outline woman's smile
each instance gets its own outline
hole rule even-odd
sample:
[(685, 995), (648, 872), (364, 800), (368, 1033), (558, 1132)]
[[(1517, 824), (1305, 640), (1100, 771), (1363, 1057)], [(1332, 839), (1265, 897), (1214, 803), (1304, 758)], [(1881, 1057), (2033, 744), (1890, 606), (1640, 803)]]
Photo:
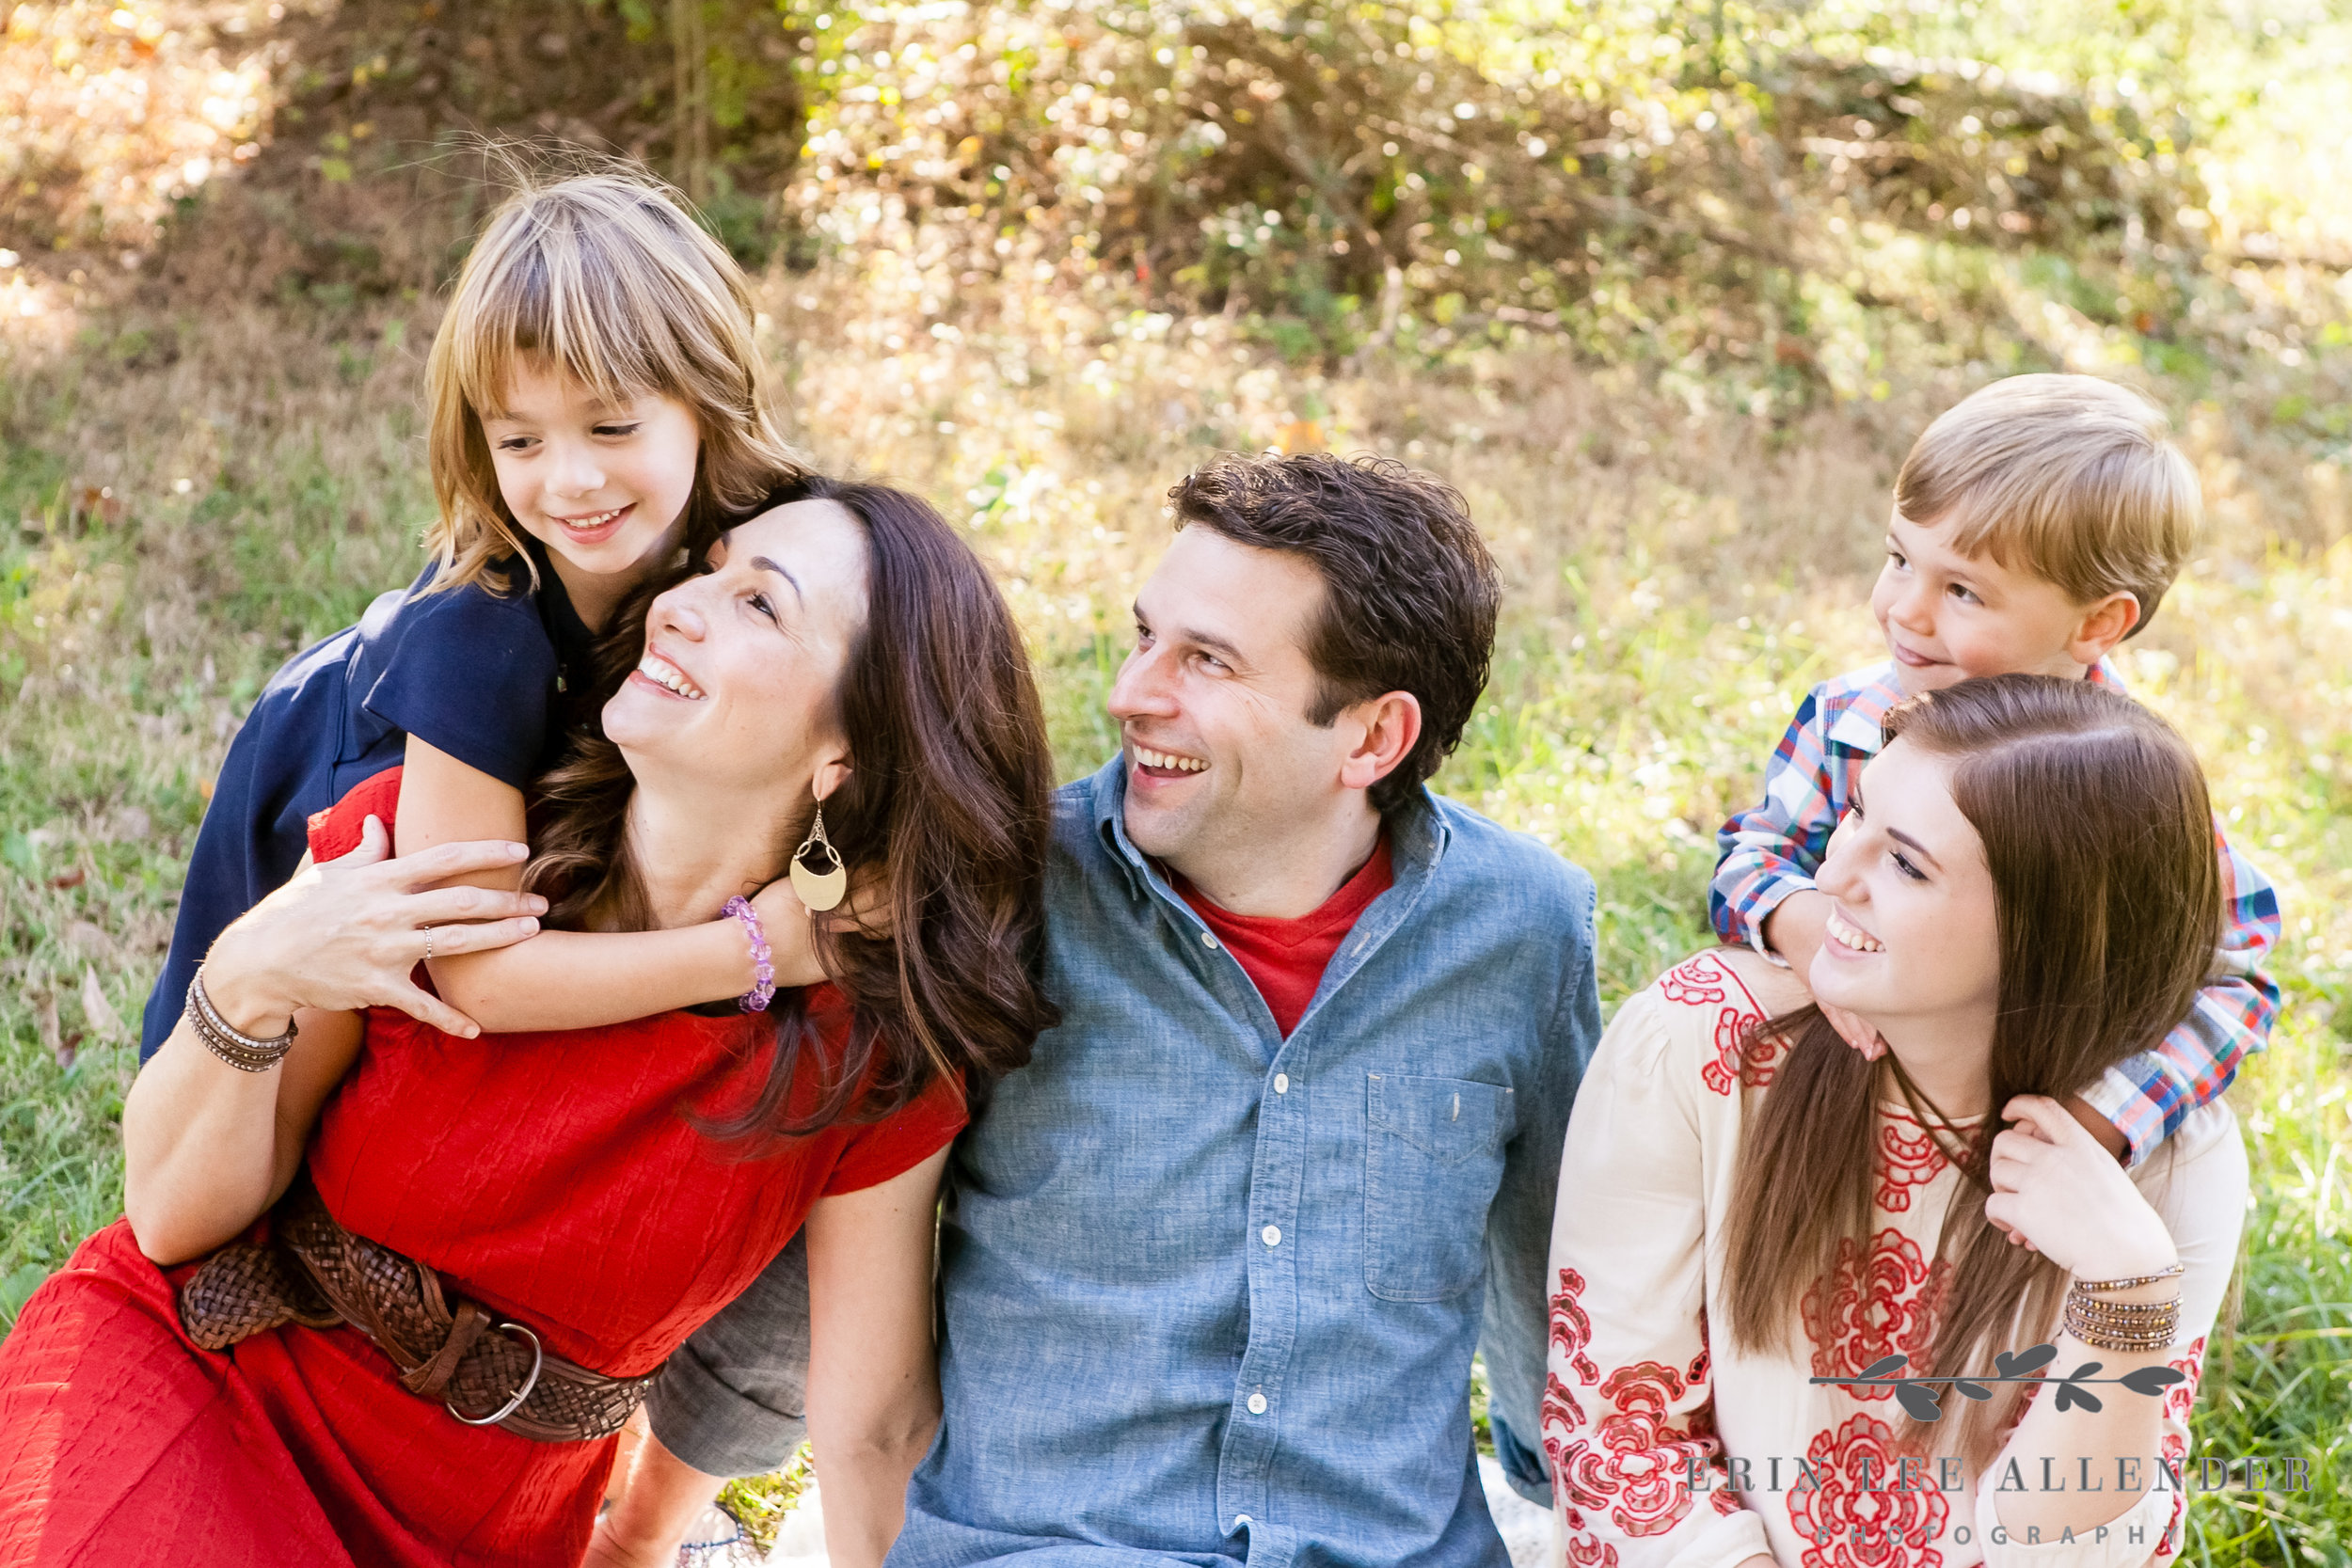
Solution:
[(669, 694), (691, 701), (704, 701), (707, 695), (678, 666), (649, 646), (632, 674), (632, 680), (641, 680)]
[(1840, 956), (1867, 956), (1884, 952), (1884, 944), (1851, 920), (1839, 910), (1834, 907), (1827, 919), (1826, 930), (1830, 948)]

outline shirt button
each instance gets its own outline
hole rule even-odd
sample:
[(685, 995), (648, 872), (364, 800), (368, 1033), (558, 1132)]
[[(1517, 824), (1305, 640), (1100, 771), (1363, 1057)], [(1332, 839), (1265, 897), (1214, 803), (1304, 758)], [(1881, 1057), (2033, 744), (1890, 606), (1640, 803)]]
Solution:
[(1274, 1086), (1277, 1094), (1287, 1094), (1290, 1083), (1286, 1074), (1279, 1073), (1274, 1078)]
[(1281, 1233), (1278, 1226), (1268, 1225), (1262, 1230), (1261, 1234), (1263, 1244), (1270, 1248), (1278, 1246), (1281, 1239)]
[(1253, 1393), (1247, 1402), (1247, 1407), (1252, 1415), (1263, 1415), (1268, 1407), (1268, 1402), (1263, 1393)]
[(1216, 949), (1219, 944), (1214, 933), (1203, 930), (1201, 937), (1203, 945), (1211, 949)]

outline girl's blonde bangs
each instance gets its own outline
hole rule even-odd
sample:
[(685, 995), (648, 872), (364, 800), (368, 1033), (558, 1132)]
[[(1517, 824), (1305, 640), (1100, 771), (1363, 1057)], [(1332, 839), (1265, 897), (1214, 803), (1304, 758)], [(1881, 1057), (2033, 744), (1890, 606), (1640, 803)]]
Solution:
[[(680, 320), (724, 310), (730, 302), (696, 279), (675, 252), (681, 236), (662, 233), (639, 209), (602, 213), (593, 239), (578, 211), (520, 214), (510, 230), (486, 239), (479, 271), (470, 267), (453, 306), (456, 387), (470, 406), (485, 414), (499, 409), (518, 368), (552, 367), (602, 398), (617, 401), (653, 391), (691, 399), (701, 389), (679, 338)], [(641, 233), (612, 235), (613, 226)]]

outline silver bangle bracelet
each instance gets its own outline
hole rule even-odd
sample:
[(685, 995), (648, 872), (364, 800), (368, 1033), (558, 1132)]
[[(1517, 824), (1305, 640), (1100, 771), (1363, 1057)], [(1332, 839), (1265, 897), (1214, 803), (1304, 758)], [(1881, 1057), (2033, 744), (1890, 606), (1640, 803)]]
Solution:
[(244, 1072), (261, 1072), (278, 1064), (291, 1049), (298, 1031), (291, 1019), (283, 1034), (266, 1038), (248, 1036), (229, 1023), (215, 1007), (203, 987), (201, 964), (189, 989), (185, 1016), (201, 1043), (218, 1058)]

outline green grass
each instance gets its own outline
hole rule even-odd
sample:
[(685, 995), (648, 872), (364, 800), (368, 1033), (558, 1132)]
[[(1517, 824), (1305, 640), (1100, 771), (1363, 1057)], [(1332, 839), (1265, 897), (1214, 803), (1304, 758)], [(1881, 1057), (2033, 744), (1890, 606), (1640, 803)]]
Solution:
[[(1870, 654), (1863, 599), (1893, 464), (1913, 430), (1963, 384), (1932, 379), (1780, 426), (1689, 405), (1557, 355), (1493, 353), (1447, 369), (1328, 376), (1260, 358), (1216, 321), (1117, 336), (1070, 302), (975, 292), (955, 341), (920, 331), (919, 277), (823, 270), (762, 285), (806, 443), (827, 463), (890, 475), (941, 499), (996, 568), (1038, 653), (1060, 773), (1090, 770), (1113, 743), (1101, 705), (1124, 647), (1123, 606), (1165, 537), (1161, 493), (1213, 444), (1261, 447), (1311, 407), (1336, 448), (1393, 451), (1453, 477), (1467, 491), (1512, 585), (1490, 691), (1439, 786), (1587, 866), (1599, 881), (1603, 990), (1611, 1006), (1706, 938), (1703, 904), (1715, 825), (1756, 791), (1762, 763), (1805, 686)], [(386, 320), (234, 311), (183, 333), (175, 361), (147, 368), (108, 346), (158, 324), (92, 317), (74, 337), (0, 339), (0, 1327), (81, 1238), (119, 1212), (119, 1110), (135, 1064), (129, 1037), (160, 955), (206, 787), (237, 715), (281, 658), (411, 574), (428, 501), (413, 430), (428, 316), (389, 334)], [(2202, 754), (2236, 840), (2280, 880), (2290, 927), (2277, 963), (2289, 1001), (2278, 1039), (2232, 1091), (2254, 1156), (2241, 1317), (2216, 1338), (2196, 1425), (2198, 1452), (2311, 1457), (2313, 1494), (2201, 1497), (2191, 1509), (2191, 1562), (2352, 1565), (2345, 1431), (2352, 1409), (2352, 1144), (2344, 1070), (2352, 932), (2352, 544), (2323, 550), (2299, 500), (2309, 456), (2180, 393), (2181, 410), (2216, 513), (2210, 545), (2124, 663), (2138, 693), (2180, 723)], [(779, 1506), (797, 1481), (743, 1489), (747, 1512)], [(77, 519), (83, 486), (115, 491)]]

